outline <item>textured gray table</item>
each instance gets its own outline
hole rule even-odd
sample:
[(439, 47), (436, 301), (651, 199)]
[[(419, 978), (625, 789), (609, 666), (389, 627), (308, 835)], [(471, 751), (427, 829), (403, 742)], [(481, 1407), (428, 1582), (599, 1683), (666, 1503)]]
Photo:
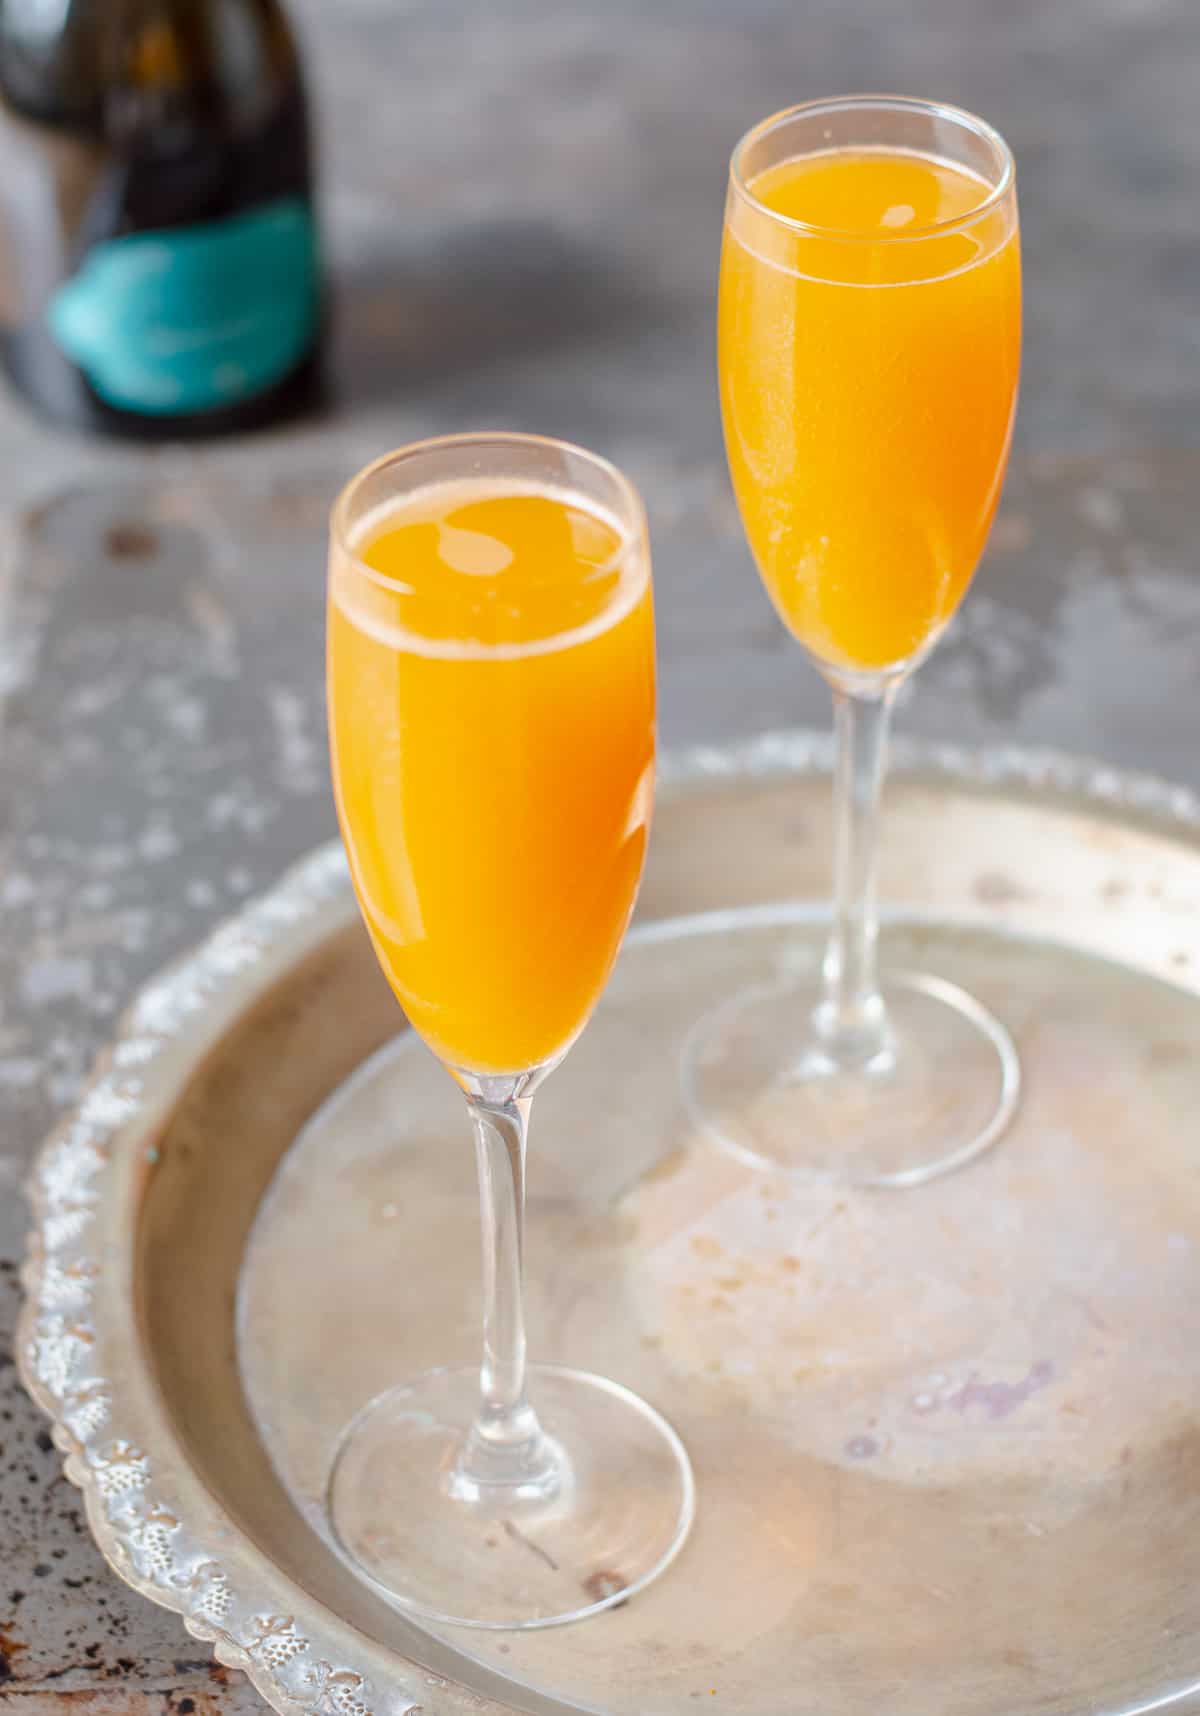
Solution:
[(137, 983), (332, 829), (319, 706), (323, 514), (334, 482), (376, 451), (420, 434), (475, 425), (535, 428), (592, 443), (626, 465), (647, 494), (656, 544), (666, 741), (732, 738), (766, 726), (825, 720), (823, 688), (779, 632), (741, 546), (724, 475), (712, 375), (712, 304), (727, 150), (745, 124), (786, 102), (850, 87), (937, 93), (981, 110), (1005, 129), (1018, 155), (1027, 267), (1027, 342), (1019, 453), (987, 563), (954, 633), (925, 670), (902, 719), (911, 732), (1064, 746), (1200, 783), (1200, 590), (1195, 543), (1200, 474), (1200, 106), (1200, 34), (1191, 0), (925, 0), (901, 9), (887, 0), (612, 0), (604, 7), (572, 1), (306, 0), (301, 10), (323, 121), (328, 237), (339, 284), (335, 413), (302, 429), (192, 456), (132, 454), (47, 433), (7, 401), (0, 405), (0, 502), (11, 522), (0, 587), (0, 1327), (0, 1696), (23, 1695), (22, 1710), (226, 1712), (258, 1700), (104, 1570), (9, 1359), (25, 1165)]

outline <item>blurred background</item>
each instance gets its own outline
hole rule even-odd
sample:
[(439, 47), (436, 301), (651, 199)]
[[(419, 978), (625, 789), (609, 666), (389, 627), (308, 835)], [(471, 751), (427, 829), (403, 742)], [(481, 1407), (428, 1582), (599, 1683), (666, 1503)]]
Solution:
[(1054, 745), (1200, 784), (1200, 579), (1195, 559), (1200, 440), (1200, 26), (1194, 0), (706, 0), (290, 0), (315, 113), (319, 222), (330, 287), (327, 405), (249, 435), (135, 447), (44, 423), (10, 388), (0, 395), (0, 1304), (0, 1641), (0, 1682), (67, 1693), (117, 1681), (225, 1700), (205, 1665), (181, 1661), (178, 1629), (101, 1573), (40, 1427), (4, 1365), (23, 1218), (17, 1189), (30, 1149), (67, 1101), (135, 985), (333, 829), (322, 715), (324, 524), (336, 486), (370, 456), (411, 438), (468, 427), (526, 428), (583, 441), (627, 468), (649, 503), (658, 589), (665, 744), (730, 741), (772, 726), (827, 723), (827, 692), (770, 611), (743, 544), (725, 474), (713, 374), (714, 300), (727, 156), (742, 130), (773, 109), (825, 93), (874, 89), (937, 97), (975, 109), (1003, 130), (1017, 155), (1026, 275), (1025, 367), (1016, 456), (991, 548), (958, 622), (908, 694), (901, 729), (961, 743)]

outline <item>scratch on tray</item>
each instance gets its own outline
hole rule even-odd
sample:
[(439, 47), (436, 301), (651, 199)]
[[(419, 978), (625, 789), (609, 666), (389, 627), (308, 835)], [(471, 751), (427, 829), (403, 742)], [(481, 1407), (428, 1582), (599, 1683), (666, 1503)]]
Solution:
[(520, 1543), (541, 1559), (552, 1572), (559, 1572), (559, 1565), (546, 1550), (525, 1536), (511, 1520), (504, 1520), (503, 1525), (504, 1532), (510, 1539)]

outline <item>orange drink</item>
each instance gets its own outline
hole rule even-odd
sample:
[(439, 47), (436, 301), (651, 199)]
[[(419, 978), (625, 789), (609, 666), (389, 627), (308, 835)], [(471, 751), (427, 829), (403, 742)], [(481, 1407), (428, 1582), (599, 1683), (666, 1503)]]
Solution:
[(643, 863), (652, 800), (655, 734), (654, 630), (648, 557), (633, 553), (617, 521), (566, 490), (464, 476), (418, 489), (363, 520), (350, 556), (334, 561), (329, 585), (328, 684), (335, 789), (354, 885), (383, 969), (417, 1032), (453, 1067), (496, 1073), (531, 1068), (559, 1056), (583, 1026), (609, 974), (632, 909)]
[[(327, 669), (334, 790), (354, 888), (380, 964), (413, 1026), (458, 1083), (471, 1121), (480, 1189), (482, 1340), (478, 1367), (439, 1366), (373, 1396), (342, 1430), (326, 1480), (327, 1523), (344, 1559), (398, 1609), (439, 1625), (526, 1629), (581, 1619), (626, 1599), (665, 1571), (689, 1533), (695, 1503), (691, 1466), (675, 1432), (647, 1402), (609, 1379), (570, 1367), (527, 1365), (523, 1283), (527, 1133), (534, 1095), (588, 1019), (614, 963), (640, 883), (653, 793), (655, 745), (654, 631), (646, 518), (638, 494), (615, 466), (567, 442), (514, 433), (469, 433), (420, 442), (376, 460), (343, 489), (331, 513)], [(620, 1578), (600, 1590), (590, 1570), (619, 1566)], [(411, 1055), (412, 1038), (395, 1045), (398, 1060)]]
[(772, 972), (712, 1010), (691, 1035), (683, 1074), (693, 1119), (716, 1141), (765, 1166), (857, 1184), (916, 1186), (990, 1148), (1011, 1121), (1020, 1093), (1020, 1065), (1009, 1033), (975, 998), (935, 975), (903, 970), (880, 982), (876, 880), (879, 814), (891, 715), (899, 688), (937, 643), (976, 570), (1002, 489), (1014, 422), (1019, 367), (1021, 280), (1014, 160), (1002, 136), (980, 118), (942, 103), (869, 94), (813, 101), (775, 114), (745, 134), (731, 156), (720, 279), (719, 376), (728, 463), (749, 546), (779, 617), (828, 681), (834, 701), (833, 913), (820, 971), (779, 982)]
[(1020, 337), (1020, 271), (1015, 208), (1011, 198), (987, 212), (990, 185), (960, 164), (905, 150), (842, 148), (773, 162), (747, 179), (748, 199), (731, 192), (723, 254), (719, 319), (721, 394), (731, 475), (750, 546), (773, 602), (787, 627), (819, 660), (837, 669), (871, 673), (912, 661), (934, 642), (959, 604), (979, 559), (999, 497), (1015, 413)]

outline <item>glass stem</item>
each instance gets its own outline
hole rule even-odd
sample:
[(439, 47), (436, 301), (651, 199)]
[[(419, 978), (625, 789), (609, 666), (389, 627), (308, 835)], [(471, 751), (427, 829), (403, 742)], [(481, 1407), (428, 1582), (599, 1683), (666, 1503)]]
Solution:
[(898, 680), (871, 686), (868, 692), (833, 685), (835, 721), (833, 924), (823, 964), (822, 998), (813, 1020), (820, 1050), (839, 1069), (854, 1070), (891, 1053), (891, 1038), (884, 1001), (878, 983), (876, 955), (878, 926), (876, 892), (879, 810), (891, 716)]
[(449, 1480), (452, 1492), (471, 1500), (545, 1499), (555, 1492), (560, 1482), (560, 1461), (526, 1398), (526, 1339), (524, 1321), (523, 1264), (527, 1133), (531, 1096), (519, 1093), (524, 1081), (507, 1080), (507, 1093), (497, 1092), (495, 1080), (482, 1080), (468, 1088), (468, 1102), (475, 1132), (482, 1225), (483, 1345), (480, 1378), (481, 1399), (478, 1414), (462, 1444)]

